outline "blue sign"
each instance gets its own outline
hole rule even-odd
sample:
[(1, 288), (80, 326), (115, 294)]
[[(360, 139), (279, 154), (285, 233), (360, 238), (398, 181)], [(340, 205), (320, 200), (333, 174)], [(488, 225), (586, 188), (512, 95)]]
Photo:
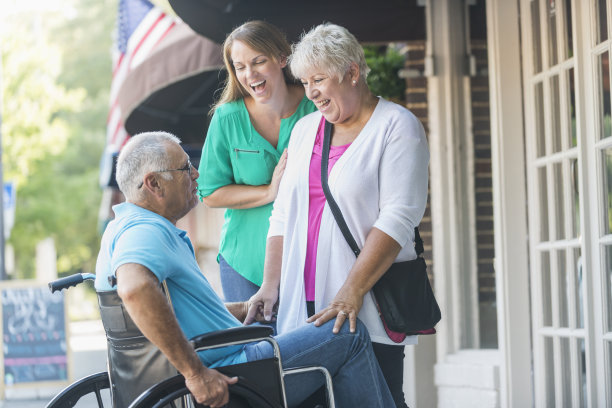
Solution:
[(6, 240), (10, 237), (10, 233), (14, 224), (15, 220), (16, 194), (16, 190), (15, 185), (12, 181), (5, 181), (3, 185), (3, 210), (4, 236)]
[(3, 205), (5, 212), (7, 209), (14, 208), (15, 206), (15, 200), (16, 198), (14, 184), (12, 181), (5, 181), (4, 184)]

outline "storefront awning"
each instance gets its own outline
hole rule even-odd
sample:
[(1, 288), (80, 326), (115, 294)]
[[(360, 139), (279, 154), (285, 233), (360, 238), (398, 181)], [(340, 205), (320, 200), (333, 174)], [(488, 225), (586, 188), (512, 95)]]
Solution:
[(284, 31), (290, 41), (299, 39), (300, 34), (323, 22), (331, 22), (345, 27), (355, 35), (359, 41), (368, 43), (417, 40), (425, 38), (425, 26), (424, 7), (418, 5), (416, 0), (310, 0), (306, 1), (282, 0), (170, 0), (170, 4), (180, 18), (184, 20), (193, 30), (214, 41), (221, 43), (232, 29), (248, 20), (261, 19), (276, 25)]
[(145, 131), (165, 130), (176, 135), (187, 145), (192, 144), (202, 146), (208, 122), (208, 112), (214, 100), (213, 94), (220, 88), (225, 77), (220, 46), (212, 41), (197, 34), (184, 23), (179, 22), (176, 27), (163, 38), (152, 53), (128, 74), (119, 93), (118, 98), (124, 125), (129, 135)]

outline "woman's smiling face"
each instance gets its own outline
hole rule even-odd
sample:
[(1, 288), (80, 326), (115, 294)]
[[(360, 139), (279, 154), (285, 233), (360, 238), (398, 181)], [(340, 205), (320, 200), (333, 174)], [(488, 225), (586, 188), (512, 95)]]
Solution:
[(279, 83), (284, 82), (284, 76), (282, 70), (287, 62), (278, 62), (274, 59), (249, 47), (244, 43), (238, 40), (233, 43), (231, 50), (231, 60), (238, 80), (244, 89), (255, 99), (261, 103), (267, 100), (273, 95), (274, 90), (278, 88)]
[(314, 68), (306, 72), (305, 77), (301, 77), (300, 80), (305, 89), (306, 96), (313, 101), (319, 110), (328, 122), (336, 124), (343, 122), (355, 114), (358, 108), (358, 100), (355, 96), (354, 92), (354, 85), (352, 84), (350, 71), (345, 74), (342, 81), (319, 69)]

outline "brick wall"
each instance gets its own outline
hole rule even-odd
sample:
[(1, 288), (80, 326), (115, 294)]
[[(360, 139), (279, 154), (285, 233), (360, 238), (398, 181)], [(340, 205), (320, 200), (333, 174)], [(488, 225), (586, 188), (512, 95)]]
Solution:
[(482, 348), (497, 348), (497, 317), (495, 283), (495, 275), (493, 263), (494, 257), (494, 238), (493, 215), (490, 117), (489, 104), (489, 92), (486, 39), (472, 39), (471, 44), (472, 53), (476, 60), (476, 75), (470, 78), (471, 91), (474, 158), (475, 213), (476, 227), (477, 255), (478, 295), (480, 319), (480, 339)]
[[(470, 78), (472, 123), (473, 127), (472, 132), (474, 151), (475, 218), (476, 222), (478, 294), (481, 331), (480, 336), (482, 348), (497, 348), (497, 330), (495, 276), (493, 265), (494, 251), (493, 211), (491, 163), (491, 143), (486, 39), (472, 39), (471, 48), (476, 60), (477, 74)], [(424, 72), (425, 41), (415, 41), (404, 44), (403, 50), (406, 56), (406, 71), (415, 75), (406, 79), (406, 91), (405, 104), (420, 120), (428, 134), (427, 78), (421, 74)], [(433, 258), (431, 216), (428, 195), (428, 204), (420, 226), (421, 235), (424, 241), (425, 249), (424, 255), (427, 262), (431, 281), (433, 286)]]
[[(427, 79), (423, 74), (424, 70), (425, 52), (425, 40), (405, 43), (402, 52), (405, 52), (406, 58), (405, 69), (415, 76), (406, 79), (406, 85), (405, 105), (422, 123), (425, 129), (426, 135), (428, 135), (428, 118), (427, 95)], [(428, 202), (427, 207), (419, 228), (421, 236), (424, 242), (424, 256), (428, 265), (428, 271), (432, 285), (434, 284), (433, 279), (432, 233), (431, 218), (428, 191)]]

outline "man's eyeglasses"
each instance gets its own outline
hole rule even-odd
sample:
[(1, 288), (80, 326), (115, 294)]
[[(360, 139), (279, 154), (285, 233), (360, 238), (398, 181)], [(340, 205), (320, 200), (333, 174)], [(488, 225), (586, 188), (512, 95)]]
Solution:
[[(160, 172), (181, 171), (185, 171), (188, 173), (188, 177), (191, 177), (192, 171), (192, 167), (193, 167), (191, 162), (189, 158), (184, 167), (175, 169), (166, 169), (154, 171), (150, 171), (153, 172)], [(139, 189), (142, 188), (144, 182), (142, 181), (141, 181), (137, 188)]]

